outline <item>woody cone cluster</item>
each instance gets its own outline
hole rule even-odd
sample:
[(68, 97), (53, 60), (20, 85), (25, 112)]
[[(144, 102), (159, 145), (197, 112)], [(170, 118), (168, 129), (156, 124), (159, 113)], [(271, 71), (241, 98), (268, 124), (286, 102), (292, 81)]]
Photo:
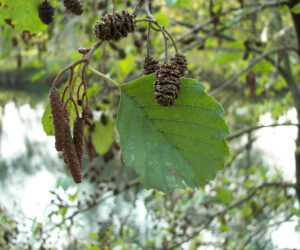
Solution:
[(49, 24), (53, 21), (54, 9), (50, 3), (46, 0), (41, 3), (40, 4), (38, 8), (38, 13), (39, 17), (43, 23), (48, 24)]
[(83, 7), (80, 1), (78, 0), (64, 0), (63, 2), (65, 7), (71, 12), (76, 15), (81, 15), (83, 12)]
[(143, 65), (143, 71), (144, 75), (146, 75), (154, 73), (160, 68), (160, 65), (159, 60), (156, 59), (150, 56), (146, 56), (148, 57), (144, 58)]
[(181, 86), (180, 77), (180, 73), (176, 66), (175, 66), (170, 63), (165, 63), (156, 71), (155, 82), (154, 81), (155, 86), (154, 90), (157, 101), (160, 105), (165, 106), (173, 105), (174, 102), (178, 96)]
[(101, 19), (101, 21), (96, 21), (96, 22), (93, 27), (93, 31), (96, 37), (101, 40), (119, 40), (122, 38), (127, 37), (128, 33), (132, 33), (134, 32), (136, 28), (135, 17), (131, 14), (125, 10), (124, 9), (121, 13), (117, 11), (113, 12), (112, 14), (108, 14), (104, 15)]
[(72, 176), (75, 183), (81, 183), (82, 156), (83, 152), (84, 123), (83, 119), (79, 117), (75, 118), (74, 122), (73, 139), (72, 136), (70, 126), (70, 121), (69, 114), (67, 108), (63, 109), (64, 103), (60, 100), (60, 96), (57, 88), (51, 88), (49, 95), (51, 112), (53, 123), (55, 139), (55, 146), (57, 151), (63, 151), (63, 157), (65, 162), (70, 170)]

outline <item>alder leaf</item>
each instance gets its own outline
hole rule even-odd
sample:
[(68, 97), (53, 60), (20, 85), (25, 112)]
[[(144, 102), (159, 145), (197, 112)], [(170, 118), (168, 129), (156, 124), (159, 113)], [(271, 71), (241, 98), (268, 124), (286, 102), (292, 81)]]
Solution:
[(36, 33), (47, 29), (47, 25), (43, 24), (39, 18), (38, 13), (38, 7), (41, 0), (32, 0), (28, 1), (20, 0), (2, 0), (1, 2), (2, 4), (0, 8), (0, 24), (5, 24), (5, 19), (11, 19), (12, 24), (15, 26), (15, 30), (19, 32), (26, 30), (30, 31), (32, 33)]
[(189, 187), (194, 188), (198, 187), (206, 181), (215, 178), (217, 171), (223, 168), (225, 156), (229, 154), (229, 149), (225, 140), (229, 133), (228, 127), (223, 119), (224, 112), (222, 106), (211, 97), (205, 93), (205, 87), (200, 83), (192, 79), (181, 78), (182, 87), (178, 98), (172, 106), (164, 107), (157, 104), (153, 90), (154, 74), (140, 78), (121, 86), (121, 99), (118, 112), (117, 127), (120, 137), (123, 158), (127, 166), (133, 166), (139, 175), (141, 183), (147, 188), (154, 188), (167, 193), (176, 187), (181, 188)]
[(292, 9), (292, 12), (295, 14), (300, 14), (300, 3), (296, 4)]
[(114, 140), (113, 136), (115, 124), (109, 120), (108, 119), (108, 123), (105, 125), (104, 126), (101, 122), (97, 122), (95, 125), (95, 127), (92, 136), (92, 142), (95, 148), (96, 152), (100, 154), (100, 155), (104, 155), (108, 151)]

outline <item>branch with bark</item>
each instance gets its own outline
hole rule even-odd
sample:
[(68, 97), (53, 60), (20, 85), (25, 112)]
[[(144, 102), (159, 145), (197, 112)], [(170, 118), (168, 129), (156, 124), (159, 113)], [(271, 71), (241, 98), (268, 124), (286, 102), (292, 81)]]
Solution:
[(271, 182), (269, 183), (264, 183), (252, 189), (252, 191), (245, 197), (229, 205), (223, 209), (217, 212), (210, 215), (206, 216), (206, 221), (201, 225), (200, 229), (199, 229), (185, 239), (169, 248), (168, 249), (172, 250), (177, 248), (188, 242), (198, 236), (201, 231), (209, 226), (214, 219), (225, 214), (230, 210), (234, 208), (238, 207), (242, 205), (253, 198), (257, 193), (257, 192), (261, 191), (265, 189), (276, 187), (280, 187), (283, 189), (290, 189), (288, 188), (296, 189), (296, 188), (295, 184), (286, 182)]

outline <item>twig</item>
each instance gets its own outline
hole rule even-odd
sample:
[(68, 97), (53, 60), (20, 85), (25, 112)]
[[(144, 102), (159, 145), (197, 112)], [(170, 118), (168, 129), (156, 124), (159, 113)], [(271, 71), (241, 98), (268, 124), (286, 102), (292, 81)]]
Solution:
[(85, 58), (87, 61), (87, 63), (89, 63), (93, 55), (97, 48), (98, 48), (102, 45), (104, 41), (100, 40), (92, 46), (89, 50), (89, 51), (85, 57)]
[(244, 68), (237, 74), (231, 77), (223, 84), (219, 87), (213, 90), (208, 94), (212, 95), (216, 95), (217, 94), (229, 86), (233, 83), (243, 74), (251, 68), (256, 64), (260, 62), (260, 61), (273, 54), (284, 51), (293, 51), (298, 52), (298, 50), (297, 48), (287, 47), (281, 47), (269, 51), (254, 59)]
[(200, 230), (198, 230), (192, 234), (193, 235), (187, 237), (187, 238), (168, 249), (170, 250), (175, 249), (185, 243), (189, 241), (195, 237), (200, 233), (202, 229), (207, 227), (212, 221), (215, 217), (225, 214), (227, 211), (231, 209), (239, 206), (251, 199), (254, 195), (255, 196), (258, 191), (267, 188), (273, 187), (292, 188), (296, 189), (296, 185), (292, 183), (278, 182), (273, 182), (269, 183), (264, 183), (260, 185), (253, 189), (253, 191), (245, 197), (233, 203), (222, 210), (211, 215), (209, 215), (208, 214), (206, 223), (203, 224)]
[(282, 124), (276, 124), (266, 125), (262, 125), (251, 127), (244, 129), (243, 129), (239, 131), (227, 138), (227, 140), (232, 140), (237, 138), (243, 135), (244, 134), (251, 132), (255, 130), (256, 130), (264, 128), (274, 127), (287, 126), (295, 126), (300, 127), (300, 124), (286, 123)]
[(138, 14), (143, 5), (144, 5), (145, 1), (146, 0), (139, 0), (139, 2), (136, 6), (133, 12), (132, 13), (133, 16), (134, 14), (135, 18)]
[[(58, 227), (59, 227), (64, 224), (67, 220), (71, 220), (79, 214), (87, 211), (98, 205), (108, 199), (116, 195), (113, 193), (112, 193), (93, 203), (84, 208), (76, 210), (74, 213), (69, 216), (65, 218), (59, 223), (50, 228), (48, 231), (51, 231)], [(133, 180), (122, 189), (118, 194), (118, 195), (123, 192), (134, 186), (138, 185), (140, 183), (138, 179), (134, 179), (136, 180)]]
[(146, 4), (145, 7), (147, 15), (151, 20), (151, 22), (155, 23), (158, 26), (162, 33), (164, 39), (165, 47), (165, 60), (163, 61), (167, 62), (168, 60), (168, 39), (164, 29), (157, 21), (152, 14), (150, 10), (150, 1), (148, 0), (146, 0)]
[(71, 64), (63, 69), (56, 77), (54, 81), (53, 80), (52, 88), (55, 88), (58, 81), (63, 74), (67, 71), (73, 69), (79, 64), (87, 62), (87, 59), (85, 58), (81, 59), (80, 59)]
[[(227, 10), (202, 22), (203, 23), (198, 24), (176, 39), (176, 42), (178, 42), (182, 40), (187, 36), (197, 32), (203, 28), (204, 27), (213, 22), (217, 18), (224, 16), (238, 10), (240, 10), (240, 8), (231, 8)], [(259, 6), (258, 10), (262, 10), (266, 8), (274, 7), (282, 5), (287, 5), (288, 3), (288, 1), (273, 1), (275, 2), (258, 3), (260, 2), (250, 4), (246, 4), (245, 3), (244, 8), (251, 7), (255, 7)]]
[(171, 40), (175, 50), (176, 54), (178, 54), (178, 50), (175, 42), (173, 38), (169, 32), (164, 28), (166, 27), (163, 28), (164, 30)]
[(151, 56), (150, 55), (151, 45), (150, 34), (151, 36), (151, 25), (152, 25), (150, 21), (148, 26), (147, 41), (147, 57)]

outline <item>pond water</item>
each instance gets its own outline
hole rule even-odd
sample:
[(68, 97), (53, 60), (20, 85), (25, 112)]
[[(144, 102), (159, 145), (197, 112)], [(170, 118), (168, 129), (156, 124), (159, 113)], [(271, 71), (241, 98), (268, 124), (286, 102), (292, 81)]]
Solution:
[[(41, 119), (44, 105), (37, 105), (34, 109), (28, 104), (18, 106), (13, 102), (9, 102), (2, 109), (2, 118), (0, 117), (2, 121), (0, 143), (0, 170), (1, 190), (0, 203), (9, 211), (18, 211), (26, 218), (36, 219), (42, 221), (48, 206), (53, 196), (48, 192), (55, 187), (58, 177), (64, 176), (63, 168), (63, 164), (54, 148), (54, 138), (45, 136), (41, 124)], [(271, 166), (281, 167), (286, 181), (294, 181), (295, 164), (294, 161), (295, 140), (297, 131), (297, 127), (276, 127), (274, 128), (267, 128), (257, 131), (256, 136), (258, 137), (253, 146), (262, 150), (265, 152), (264, 157), (267, 163)], [(279, 248), (296, 248), (300, 246), (300, 238), (294, 229), (297, 223), (285, 223), (274, 233), (272, 237), (274, 243)], [(136, 204), (135, 217), (141, 224), (145, 223), (146, 211), (143, 201), (138, 199)], [(291, 110), (286, 117), (280, 118), (279, 122), (283, 122), (288, 119), (295, 123), (297, 123), (295, 110)], [(265, 125), (273, 123), (270, 115), (262, 116), (261, 123)]]

